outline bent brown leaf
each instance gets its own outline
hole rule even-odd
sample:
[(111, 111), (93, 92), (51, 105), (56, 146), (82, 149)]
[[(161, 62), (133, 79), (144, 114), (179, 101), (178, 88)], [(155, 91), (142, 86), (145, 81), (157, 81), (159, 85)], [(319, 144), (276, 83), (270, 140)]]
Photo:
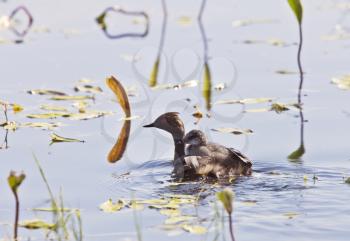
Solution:
[(109, 88), (113, 91), (116, 96), (118, 101), (123, 109), (124, 112), (126, 117), (130, 117), (131, 115), (130, 105), (129, 102), (127, 94), (121, 83), (113, 76), (112, 76), (108, 78), (107, 77), (106, 83)]
[[(130, 133), (131, 125), (131, 121), (126, 119), (121, 130), (118, 136), (117, 142), (115, 144), (110, 151), (107, 158), (110, 163), (114, 163), (122, 158), (123, 155), (126, 149)], [(121, 84), (115, 77), (112, 76), (108, 78), (106, 82), (109, 88), (113, 91), (116, 96), (118, 100), (118, 101), (123, 109), (126, 118), (130, 118), (131, 116), (131, 111), (129, 102), (127, 94), (125, 90)]]

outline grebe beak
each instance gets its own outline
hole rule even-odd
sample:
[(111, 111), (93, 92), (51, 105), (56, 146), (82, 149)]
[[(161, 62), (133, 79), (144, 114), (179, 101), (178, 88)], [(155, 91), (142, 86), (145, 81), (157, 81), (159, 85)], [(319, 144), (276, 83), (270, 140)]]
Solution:
[(152, 124), (150, 124), (142, 126), (146, 128), (153, 127), (154, 127), (154, 123), (150, 123)]

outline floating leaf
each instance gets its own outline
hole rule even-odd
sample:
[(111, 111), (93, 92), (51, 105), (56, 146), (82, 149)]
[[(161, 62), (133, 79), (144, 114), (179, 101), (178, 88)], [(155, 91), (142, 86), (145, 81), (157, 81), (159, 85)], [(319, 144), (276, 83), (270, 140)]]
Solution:
[(40, 89), (37, 89), (33, 90), (28, 90), (27, 93), (34, 95), (50, 95), (61, 96), (65, 96), (68, 95), (64, 93), (59, 91), (51, 90)]
[(29, 220), (23, 221), (23, 222), (19, 224), (19, 226), (28, 229), (39, 229), (54, 230), (56, 229), (56, 225), (54, 224), (48, 223), (42, 220), (36, 219), (34, 220)]
[(204, 66), (204, 75), (203, 86), (202, 93), (206, 103), (206, 109), (209, 110), (211, 109), (211, 75), (210, 71), (209, 64), (206, 62)]
[(191, 25), (193, 21), (191, 17), (187, 16), (182, 16), (178, 18), (177, 23), (181, 25), (182, 26), (189, 26)]
[(136, 201), (137, 203), (142, 204), (156, 205), (160, 205), (164, 204), (164, 205), (168, 203), (168, 201), (164, 199), (147, 199), (143, 200), (140, 200)]
[(188, 88), (195, 87), (197, 86), (199, 81), (197, 80), (190, 80), (179, 84), (168, 84), (158, 85), (151, 88), (154, 90), (170, 89), (179, 90), (177, 89)]
[(74, 100), (81, 100), (94, 99), (94, 97), (90, 96), (77, 96), (61, 95), (55, 95), (50, 98), (51, 100), (62, 101), (69, 100), (67, 101)]
[(149, 82), (149, 86), (152, 87), (156, 86), (157, 84), (158, 75), (159, 69), (160, 60), (160, 56), (158, 56), (153, 66), (150, 77)]
[(301, 144), (298, 149), (291, 153), (288, 157), (288, 159), (293, 160), (297, 160), (301, 158), (304, 154), (305, 153), (305, 149), (303, 144)]
[(52, 133), (51, 136), (51, 145), (52, 143), (63, 142), (83, 142), (85, 141), (81, 140), (70, 138), (63, 137), (58, 135), (54, 133)]
[(253, 104), (264, 103), (273, 101), (273, 98), (246, 98), (248, 99), (234, 100), (224, 100), (218, 101), (214, 104)]
[(299, 24), (301, 24), (302, 23), (303, 11), (302, 5), (300, 1), (301, 0), (288, 0), (288, 2), (295, 15), (297, 19)]
[(50, 113), (36, 114), (29, 114), (26, 116), (27, 118), (36, 119), (52, 119), (60, 117), (63, 117), (69, 115), (69, 113), (67, 112), (48, 112)]
[(177, 209), (179, 208), (179, 204), (174, 202), (168, 202), (170, 203), (159, 205), (161, 204), (156, 205), (158, 204), (150, 205), (149, 208), (160, 209)]
[(218, 128), (216, 129), (214, 128), (210, 130), (215, 131), (223, 133), (231, 133), (236, 135), (247, 134), (245, 135), (250, 134), (254, 132), (250, 129), (246, 129), (230, 128)]
[(144, 209), (144, 205), (142, 204), (140, 204), (133, 200), (133, 201), (130, 202), (130, 207), (135, 210), (143, 210)]
[(23, 107), (22, 106), (17, 104), (13, 104), (12, 107), (14, 113), (18, 113), (22, 111), (23, 111)]
[(190, 198), (172, 198), (169, 204), (192, 204), (196, 202), (196, 199), (194, 198), (188, 199)]
[(194, 218), (196, 217), (190, 216), (184, 215), (186, 216), (177, 216), (169, 217), (169, 218), (165, 220), (165, 224), (175, 224), (185, 222), (192, 220), (196, 219)]
[(284, 112), (285, 111), (289, 110), (289, 109), (285, 104), (279, 103), (274, 103), (271, 105), (271, 109), (269, 110), (274, 111), (279, 114), (280, 113)]
[(181, 213), (179, 209), (160, 209), (160, 214), (173, 217), (174, 216), (180, 216)]
[(90, 111), (92, 110), (81, 113), (73, 113), (67, 114), (64, 116), (62, 117), (67, 117), (71, 120), (86, 120), (98, 118), (106, 115), (110, 115), (114, 113), (113, 112), (103, 111)]
[(96, 86), (88, 85), (78, 85), (74, 87), (74, 90), (77, 92), (97, 93), (95, 94), (99, 93), (102, 93), (103, 91), (100, 87)]
[(350, 75), (343, 75), (345, 76), (334, 78), (333, 77), (331, 83), (335, 84), (339, 88), (345, 90), (350, 90)]
[(125, 207), (125, 202), (123, 200), (119, 200), (115, 203), (113, 203), (112, 199), (110, 199), (100, 205), (100, 210), (101, 210), (108, 213), (112, 213), (116, 212), (120, 210), (124, 207)]
[(299, 72), (288, 70), (279, 70), (275, 71), (277, 74), (288, 75), (300, 74), (299, 73)]
[(9, 176), (8, 179), (8, 183), (13, 193), (17, 193), (17, 190), (18, 188), (21, 184), (25, 178), (25, 174), (23, 173), (22, 173), (18, 175), (13, 171), (11, 171)]
[(292, 219), (299, 215), (299, 213), (289, 212), (282, 215), (286, 216), (288, 219)]
[(182, 228), (186, 231), (193, 234), (199, 234), (199, 235), (207, 233), (207, 228), (206, 228), (202, 226), (196, 225), (195, 225), (186, 224), (182, 225)]
[(271, 39), (267, 39), (266, 42), (267, 43), (274, 46), (278, 46), (283, 47), (288, 45), (283, 41), (283, 40), (275, 38), (269, 38)]
[(250, 25), (255, 24), (263, 24), (272, 23), (276, 22), (276, 20), (270, 19), (249, 19), (247, 20), (236, 20), (232, 22), (232, 26), (235, 27), (241, 27)]
[(256, 109), (247, 109), (243, 111), (246, 113), (256, 113), (267, 112), (271, 110), (267, 108), (258, 108)]
[(6, 130), (9, 130), (14, 131), (18, 128), (18, 124), (14, 121), (8, 121), (10, 122), (6, 122), (3, 124), (3, 128)]
[(83, 78), (78, 81), (81, 83), (89, 83), (93, 82), (91, 79)]
[(227, 213), (231, 214), (233, 210), (232, 201), (233, 203), (233, 198), (234, 194), (231, 189), (227, 188), (226, 187), (223, 191), (216, 193), (217, 199), (222, 203), (224, 207), (227, 212)]
[(81, 112), (85, 112), (85, 110), (89, 105), (87, 101), (81, 100), (83, 101), (77, 101), (72, 104), (72, 106), (76, 108)]
[(41, 104), (40, 109), (50, 111), (56, 111), (67, 112), (67, 109), (65, 107), (54, 105), (44, 105), (46, 104), (42, 105)]
[(23, 123), (19, 126), (23, 127), (27, 127), (38, 128), (45, 130), (51, 130), (57, 127), (63, 126), (62, 125), (62, 123), (56, 122), (58, 123), (54, 123), (38, 122), (31, 122), (27, 123)]

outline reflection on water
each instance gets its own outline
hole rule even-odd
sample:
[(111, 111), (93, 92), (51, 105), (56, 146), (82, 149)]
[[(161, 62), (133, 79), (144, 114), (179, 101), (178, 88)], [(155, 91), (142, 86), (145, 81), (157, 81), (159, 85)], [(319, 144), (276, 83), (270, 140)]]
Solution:
[(200, 9), (198, 16), (198, 22), (200, 30), (202, 42), (203, 42), (203, 51), (204, 69), (203, 78), (202, 91), (203, 97), (205, 101), (207, 110), (210, 111), (211, 107), (211, 99), (212, 91), (211, 74), (209, 65), (208, 48), (208, 42), (204, 26), (203, 21), (202, 19), (206, 4), (206, 0), (202, 0), (201, 6)]
[(303, 45), (303, 39), (302, 24), (301, 21), (298, 25), (299, 29), (299, 41), (297, 57), (297, 61), (299, 72), (299, 85), (297, 97), (297, 101), (298, 101), (297, 105), (299, 109), (300, 127), (300, 144), (298, 148), (288, 156), (289, 159), (295, 161), (300, 161), (300, 158), (304, 155), (305, 151), (304, 140), (304, 123), (305, 123), (303, 111), (304, 106), (302, 100), (302, 93), (303, 87), (304, 75), (301, 58), (302, 47)]
[[(19, 6), (12, 11), (9, 17), (10, 25), (10, 29), (19, 37), (24, 38), (24, 37), (28, 32), (32, 26), (33, 24), (33, 17), (29, 11), (25, 6)], [(10, 24), (13, 23), (15, 18), (16, 18), (16, 15), (20, 15), (21, 12), (23, 12), (27, 18), (26, 23), (27, 23), (25, 27), (21, 30), (17, 29), (17, 26), (14, 24)]]
[(158, 78), (159, 68), (161, 62), (162, 54), (164, 46), (166, 33), (167, 23), (168, 16), (166, 2), (165, 0), (161, 0), (163, 15), (162, 27), (161, 31), (159, 44), (158, 46), (158, 50), (155, 62), (154, 62), (152, 70), (150, 76), (149, 81), (149, 85), (150, 87), (154, 87), (156, 86), (158, 82)]
[[(114, 7), (109, 7), (104, 10), (96, 19), (96, 21), (107, 38), (112, 39), (119, 39), (128, 37), (135, 38), (143, 38), (147, 36), (149, 31), (149, 19), (148, 14), (142, 11), (131, 11), (125, 10), (118, 6), (112, 6)], [(128, 16), (139, 17), (143, 17), (145, 21), (145, 28), (144, 32), (138, 33), (134, 32), (130, 32), (117, 34), (111, 34), (108, 29), (108, 25), (105, 18), (107, 17), (110, 12), (114, 12)]]
[(129, 139), (130, 134), (131, 122), (130, 120), (125, 120), (122, 128), (118, 136), (118, 138), (115, 144), (110, 151), (108, 155), (108, 161), (112, 163), (113, 163), (121, 159), (126, 149), (127, 144)]

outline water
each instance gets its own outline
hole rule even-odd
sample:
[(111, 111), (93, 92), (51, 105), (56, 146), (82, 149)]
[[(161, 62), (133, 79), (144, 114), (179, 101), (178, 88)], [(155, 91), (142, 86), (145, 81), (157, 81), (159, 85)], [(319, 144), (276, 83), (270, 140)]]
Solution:
[[(0, 44), (1, 99), (24, 106), (24, 112), (16, 114), (9, 112), (9, 119), (18, 122), (29, 122), (25, 115), (39, 112), (40, 104), (54, 103), (72, 109), (71, 102), (50, 102), (47, 96), (30, 96), (25, 91), (29, 89), (45, 88), (59, 90), (73, 94), (73, 88), (82, 77), (96, 80), (91, 84), (103, 87), (104, 93), (96, 95), (95, 103), (90, 102), (92, 109), (116, 111), (114, 115), (87, 121), (57, 120), (67, 125), (54, 130), (56, 134), (85, 140), (85, 143), (65, 143), (50, 145), (50, 131), (22, 128), (8, 134), (8, 149), (0, 149), (0, 237), (7, 238), (12, 234), (13, 210), (13, 198), (5, 180), (11, 170), (24, 171), (27, 177), (20, 189), (21, 207), (21, 220), (39, 217), (50, 220), (50, 214), (34, 213), (28, 209), (47, 206), (48, 194), (35, 164), (32, 153), (38, 157), (56, 195), (62, 187), (66, 207), (81, 207), (85, 240), (136, 240), (133, 210), (123, 210), (114, 214), (104, 214), (97, 207), (109, 198), (158, 198), (168, 193), (199, 195), (199, 206), (185, 205), (183, 212), (198, 216), (202, 226), (209, 227), (210, 233), (203, 236), (184, 233), (172, 235), (158, 227), (167, 219), (157, 211), (147, 208), (137, 213), (144, 240), (179, 240), (187, 237), (193, 240), (213, 240), (215, 235), (213, 225), (215, 193), (228, 186), (235, 192), (234, 213), (233, 219), (236, 240), (255, 240), (260, 237), (273, 240), (348, 240), (349, 215), (348, 200), (350, 189), (344, 181), (350, 174), (349, 133), (349, 92), (341, 90), (330, 83), (331, 78), (348, 73), (349, 40), (324, 41), (321, 36), (333, 34), (335, 25), (340, 24), (347, 30), (350, 26), (347, 10), (335, 6), (343, 1), (305, 1), (304, 34), (305, 38), (302, 59), (305, 76), (303, 101), (304, 105), (304, 143), (306, 151), (299, 162), (292, 162), (286, 157), (300, 145), (300, 112), (292, 110), (279, 115), (273, 112), (255, 113), (242, 113), (243, 109), (267, 107), (269, 104), (245, 105), (214, 105), (210, 118), (203, 118), (197, 126), (192, 115), (196, 103), (205, 114), (205, 105), (200, 88), (152, 91), (147, 85), (147, 80), (156, 57), (162, 24), (161, 1), (117, 1), (126, 9), (147, 11), (150, 16), (150, 31), (147, 38), (110, 40), (105, 37), (94, 20), (107, 6), (114, 5), (115, 1), (98, 2), (68, 1), (53, 2), (33, 1), (25, 3), (35, 16), (33, 29), (26, 37), (23, 44)], [(230, 87), (222, 92), (213, 91), (212, 101), (241, 98), (272, 97), (283, 103), (296, 102), (298, 75), (276, 75), (277, 70), (297, 71), (296, 54), (297, 24), (285, 1), (253, 1), (235, 2), (223, 0), (218, 4), (208, 1), (203, 17), (203, 23), (208, 40), (208, 53), (213, 85), (224, 82)], [(170, 174), (172, 169), (170, 161), (173, 154), (172, 141), (167, 134), (156, 130), (142, 129), (142, 125), (149, 122), (165, 111), (179, 111), (187, 129), (199, 128), (205, 131), (212, 140), (241, 150), (254, 160), (254, 174), (250, 177), (243, 177), (228, 185), (201, 182), (187, 182), (181, 185), (174, 185)], [(192, 79), (203, 79), (203, 43), (196, 17), (201, 1), (169, 1), (167, 25), (159, 77), (159, 83), (179, 83)], [(123, 114), (110, 90), (105, 86), (104, 78), (114, 74), (127, 87), (136, 87), (138, 96), (130, 98), (132, 113), (144, 117), (132, 121), (131, 135), (124, 158), (115, 164), (109, 164), (106, 159), (124, 122), (118, 120)], [(210, 128), (235, 127), (252, 129), (255, 134), (248, 136), (236, 136), (211, 131)], [(115, 17), (114, 31), (130, 29), (143, 30), (143, 25), (130, 24), (130, 19)], [(238, 28), (232, 28), (232, 21), (241, 19), (271, 19), (271, 23), (254, 24)], [(276, 37), (291, 46), (279, 47), (268, 44), (242, 44), (244, 40), (265, 40)], [(20, 1), (0, 2), (0, 15), (8, 14)], [(20, 229), (20, 236), (43, 239), (43, 232)], [(192, 20), (189, 26), (179, 25), (178, 18), (188, 15)], [(0, 30), (0, 37), (15, 40), (15, 36), (6, 30)], [(137, 55), (141, 58), (135, 63), (125, 60), (126, 55)], [(5, 131), (0, 129), (0, 142), (5, 136)], [(48, 33), (39, 29), (48, 28)]]

